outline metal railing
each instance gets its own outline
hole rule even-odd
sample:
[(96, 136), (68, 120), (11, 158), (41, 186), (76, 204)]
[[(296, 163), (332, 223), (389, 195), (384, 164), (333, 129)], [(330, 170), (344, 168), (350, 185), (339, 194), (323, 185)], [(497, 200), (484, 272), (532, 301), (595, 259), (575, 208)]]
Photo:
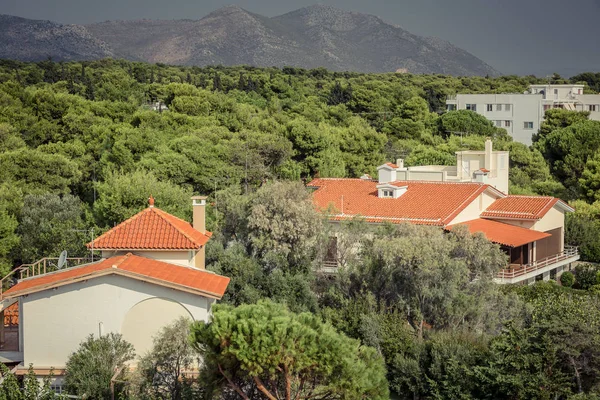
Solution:
[[(15, 279), (23, 279), (44, 274), (58, 270), (58, 264), (59, 258), (47, 257), (30, 264), (24, 264), (14, 269), (0, 280), (0, 300), (2, 300), (4, 291), (10, 287)], [(67, 258), (65, 268), (76, 266), (94, 261), (90, 258)]]
[(577, 247), (571, 246), (565, 246), (565, 249), (559, 253), (536, 261), (530, 264), (522, 265), (517, 265), (502, 270), (497, 274), (497, 278), (504, 279), (509, 279), (525, 275), (535, 271), (579, 255)]

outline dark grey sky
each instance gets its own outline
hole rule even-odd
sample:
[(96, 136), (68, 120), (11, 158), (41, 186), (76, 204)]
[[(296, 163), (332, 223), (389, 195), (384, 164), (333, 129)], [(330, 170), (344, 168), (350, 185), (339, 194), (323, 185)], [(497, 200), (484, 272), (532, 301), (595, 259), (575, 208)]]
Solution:
[[(370, 0), (326, 0), (319, 3), (348, 10), (373, 14), (416, 34), (443, 38), (479, 57), (503, 73), (546, 75), (556, 71), (565, 75), (591, 70), (600, 71), (600, 0)], [(48, 19), (63, 23), (89, 23), (107, 20), (148, 18), (153, 19), (199, 19), (208, 13), (232, 2), (250, 11), (268, 16), (277, 15), (313, 4), (315, 0), (93, 0), (0, 0), (0, 13), (36, 19)]]

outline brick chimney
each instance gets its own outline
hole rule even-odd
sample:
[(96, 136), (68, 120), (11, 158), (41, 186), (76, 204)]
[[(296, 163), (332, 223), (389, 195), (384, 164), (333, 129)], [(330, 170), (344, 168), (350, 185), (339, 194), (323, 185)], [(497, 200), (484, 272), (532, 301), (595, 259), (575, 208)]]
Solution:
[(205, 215), (206, 201), (207, 197), (203, 196), (192, 196), (193, 216), (193, 228), (203, 233), (206, 233), (206, 219)]

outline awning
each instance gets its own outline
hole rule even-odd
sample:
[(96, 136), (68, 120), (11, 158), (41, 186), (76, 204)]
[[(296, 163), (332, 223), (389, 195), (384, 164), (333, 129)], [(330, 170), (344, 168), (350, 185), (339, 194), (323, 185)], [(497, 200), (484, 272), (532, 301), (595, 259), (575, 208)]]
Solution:
[(483, 219), (476, 219), (462, 223), (449, 226), (445, 229), (450, 230), (455, 227), (461, 225), (467, 226), (471, 233), (481, 232), (489, 241), (511, 247), (517, 247), (543, 239), (551, 236), (551, 234), (530, 229), (523, 228), (496, 221)]

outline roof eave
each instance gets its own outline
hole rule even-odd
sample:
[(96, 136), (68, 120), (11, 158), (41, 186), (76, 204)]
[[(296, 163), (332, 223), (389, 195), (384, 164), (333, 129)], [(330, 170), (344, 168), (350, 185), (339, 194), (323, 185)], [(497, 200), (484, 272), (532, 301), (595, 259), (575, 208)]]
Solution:
[(177, 290), (190, 293), (217, 300), (220, 300), (224, 294), (205, 291), (187, 286), (169, 282), (154, 278), (142, 274), (138, 274), (118, 268), (108, 268), (100, 271), (96, 271), (88, 274), (70, 279), (66, 279), (48, 284), (34, 287), (19, 291), (11, 292), (7, 291), (2, 298), (7, 299), (25, 296), (31, 294), (64, 286), (104, 276), (113, 275), (125, 276), (130, 278), (147, 282)]

